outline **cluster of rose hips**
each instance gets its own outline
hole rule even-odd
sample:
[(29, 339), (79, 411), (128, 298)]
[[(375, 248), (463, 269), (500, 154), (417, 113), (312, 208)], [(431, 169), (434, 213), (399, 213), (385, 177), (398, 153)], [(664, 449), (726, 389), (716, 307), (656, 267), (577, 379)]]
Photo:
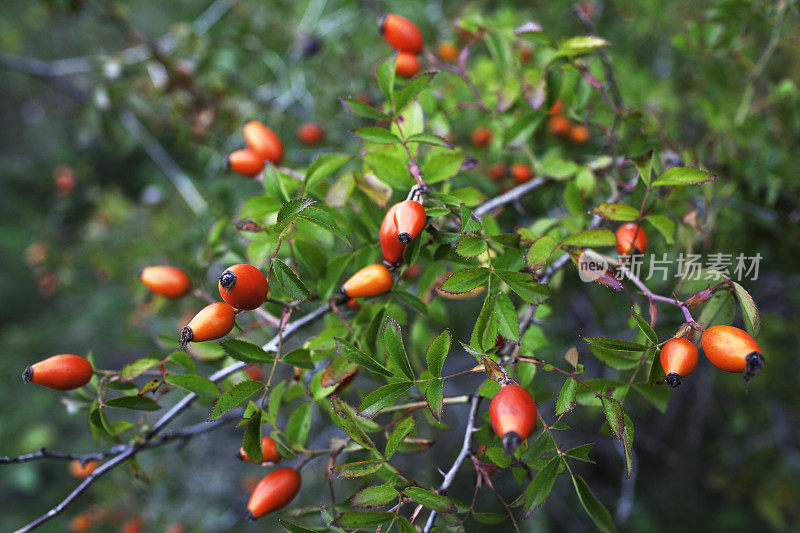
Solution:
[[(722, 370), (735, 373), (743, 373), (745, 380), (749, 380), (760, 371), (764, 363), (758, 344), (746, 331), (733, 326), (719, 325), (704, 329), (701, 338), (701, 344), (704, 352), (711, 363)], [(689, 375), (696, 367), (698, 360), (698, 350), (691, 341), (682, 337), (675, 337), (666, 342), (660, 351), (660, 361), (666, 377), (665, 381), (673, 388), (681, 384), (681, 379)], [(616, 232), (617, 243), (616, 248), (621, 255), (629, 255), (633, 253), (644, 253), (647, 242), (645, 230), (633, 221), (620, 226)]]
[(420, 67), (417, 55), (422, 52), (424, 45), (424, 39), (418, 27), (411, 21), (401, 16), (394, 14), (388, 14), (380, 21), (380, 32), (388, 43), (399, 52), (396, 61), (396, 74), (406, 78), (410, 78), (417, 74)]
[(569, 140), (575, 144), (580, 145), (585, 144), (589, 138), (589, 130), (584, 124), (573, 124), (571, 120), (563, 115), (563, 102), (559, 100), (550, 108), (547, 126), (548, 132), (555, 137)]

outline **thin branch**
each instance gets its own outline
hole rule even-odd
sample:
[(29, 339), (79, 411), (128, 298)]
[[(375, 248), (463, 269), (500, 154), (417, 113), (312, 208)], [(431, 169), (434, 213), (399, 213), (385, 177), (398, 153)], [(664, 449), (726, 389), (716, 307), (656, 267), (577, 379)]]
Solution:
[(505, 193), (486, 202), (475, 208), (473, 212), (476, 216), (481, 217), (487, 214), (498, 207), (512, 202), (520, 198), (533, 190), (538, 188), (547, 182), (546, 178), (539, 177), (513, 188)]
[[(601, 47), (598, 51), (604, 70), (605, 80), (608, 85), (615, 108), (615, 114), (623, 105), (623, 100), (613, 72), (610, 59), (605, 49)], [(577, 18), (589, 34), (594, 36), (598, 36), (596, 28), (590, 17), (582, 10), (580, 6), (576, 5), (573, 10)]]
[[(451, 467), (446, 474), (442, 483), (436, 491), (441, 494), (445, 492), (453, 482), (457, 473), (471, 452), (470, 450), (472, 435), (474, 431), (478, 405), (480, 404), (481, 398), (478, 394), (473, 394), (470, 400), (470, 409), (461, 449), (456, 459)], [(434, 523), (437, 512), (433, 509), (430, 514), (423, 530), (424, 533), (429, 533)]]

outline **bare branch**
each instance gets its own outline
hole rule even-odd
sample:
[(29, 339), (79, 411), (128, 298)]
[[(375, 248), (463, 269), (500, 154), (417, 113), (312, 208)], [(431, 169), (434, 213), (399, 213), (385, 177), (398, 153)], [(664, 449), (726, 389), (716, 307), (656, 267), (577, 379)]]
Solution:
[[(446, 474), (444, 480), (437, 490), (440, 493), (444, 493), (454, 481), (457, 473), (471, 452), (470, 448), (471, 446), (472, 433), (474, 432), (477, 409), (482, 398), (477, 393), (472, 395), (470, 402), (470, 410), (465, 431), (461, 450), (453, 464)], [(437, 512), (433, 509), (430, 514), (423, 530), (424, 533), (429, 533), (434, 523)]]
[(476, 216), (481, 217), (487, 214), (498, 207), (512, 202), (520, 198), (531, 191), (545, 184), (547, 179), (539, 177), (513, 188), (505, 193), (486, 202), (475, 208), (473, 211)]

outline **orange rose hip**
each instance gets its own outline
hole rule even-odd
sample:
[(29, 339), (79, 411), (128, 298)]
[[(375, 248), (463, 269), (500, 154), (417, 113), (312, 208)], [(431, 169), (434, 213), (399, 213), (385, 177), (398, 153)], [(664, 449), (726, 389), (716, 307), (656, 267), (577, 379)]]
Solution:
[(72, 354), (58, 354), (27, 367), (22, 375), (24, 381), (47, 387), (56, 390), (66, 391), (82, 387), (90, 381), (93, 373), (93, 369), (89, 361), (80, 356)]

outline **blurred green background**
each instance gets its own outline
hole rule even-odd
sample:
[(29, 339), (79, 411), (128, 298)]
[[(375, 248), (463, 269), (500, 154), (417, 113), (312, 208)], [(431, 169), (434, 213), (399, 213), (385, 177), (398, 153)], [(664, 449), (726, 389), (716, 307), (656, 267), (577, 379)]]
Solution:
[[(378, 95), (370, 72), (390, 51), (377, 33), (377, 17), (388, 10), (413, 18), (430, 44), (455, 39), (452, 23), (465, 10), (523, 21), (536, 20), (557, 39), (584, 33), (568, 2), (455, 2), (310, 0), (174, 1), (4, 0), (0, 12), (0, 274), (0, 374), (0, 455), (16, 455), (44, 447), (71, 452), (94, 451), (83, 415), (67, 416), (61, 393), (25, 387), (19, 376), (25, 365), (54, 353), (94, 353), (103, 368), (114, 368), (159, 349), (157, 333), (176, 334), (179, 317), (196, 310), (199, 302), (149, 302), (135, 275), (144, 264), (181, 264), (197, 279), (210, 227), (260, 188), (257, 183), (223, 174), (225, 155), (241, 145), (241, 121), (258, 116), (284, 139), (288, 166), (305, 167), (321, 149), (357, 152), (359, 144), (347, 131), (359, 123), (343, 112), (337, 98), (362, 92)], [(601, 422), (578, 413), (570, 421), (577, 442), (596, 441), (595, 461), (580, 472), (626, 531), (800, 530), (800, 395), (796, 387), (800, 318), (800, 177), (800, 23), (797, 2), (639, 0), (589, 3), (599, 34), (612, 43), (610, 54), (626, 106), (643, 111), (669, 145), (689, 150), (720, 177), (697, 206), (707, 223), (699, 228), (703, 250), (763, 255), (759, 280), (745, 284), (762, 309), (764, 326), (759, 340), (767, 361), (766, 370), (746, 387), (739, 376), (713, 372), (706, 360), (674, 396), (664, 416), (633, 398), (629, 410), (636, 425), (636, 474), (625, 481), (616, 443), (596, 434)], [(69, 518), (95, 504), (145, 518), (148, 531), (162, 531), (176, 520), (196, 531), (251, 531), (278, 528), (273, 517), (248, 526), (239, 514), (248, 497), (241, 480), (262, 470), (234, 459), (242, 433), (222, 429), (203, 436), (178, 449), (173, 445), (139, 455), (152, 484), (143, 485), (122, 468), (101, 480), (43, 531), (65, 531)], [(54, 506), (75, 484), (60, 461), (0, 465), (0, 531), (13, 530)], [(576, 334), (604, 334), (628, 328), (626, 306), (612, 305), (613, 293), (569, 278), (550, 303), (556, 316), (542, 326), (558, 352), (575, 342)], [(566, 480), (560, 479), (543, 508), (521, 525), (525, 531), (576, 531), (592, 529)], [(146, 148), (151, 137), (165, 149), (206, 201), (192, 211)], [(452, 428), (422, 459), (430, 466), (430, 484), (452, 460), (464, 406), (446, 412)], [(316, 460), (304, 472), (305, 489), (295, 504), (313, 507), (321, 499), (323, 460)], [(297, 126), (308, 119), (321, 123), (329, 135), (320, 150), (305, 148), (293, 139)], [(165, 35), (171, 48), (156, 59), (117, 52)], [(59, 191), (53, 178), (68, 166), (76, 179), (73, 191)], [(131, 132), (124, 117), (136, 116), (148, 134), (145, 138)], [(486, 492), (479, 499), (482, 510), (503, 510)], [(494, 482), (512, 492), (516, 487), (509, 475)], [(185, 423), (202, 420), (203, 410), (194, 410)], [(472, 130), (466, 127), (455, 135), (462, 144)], [(487, 527), (470, 521), (468, 532)], [(340, 494), (358, 487), (343, 482)], [(199, 279), (211, 291), (214, 279)], [(210, 6), (200, 24), (191, 24)]]

